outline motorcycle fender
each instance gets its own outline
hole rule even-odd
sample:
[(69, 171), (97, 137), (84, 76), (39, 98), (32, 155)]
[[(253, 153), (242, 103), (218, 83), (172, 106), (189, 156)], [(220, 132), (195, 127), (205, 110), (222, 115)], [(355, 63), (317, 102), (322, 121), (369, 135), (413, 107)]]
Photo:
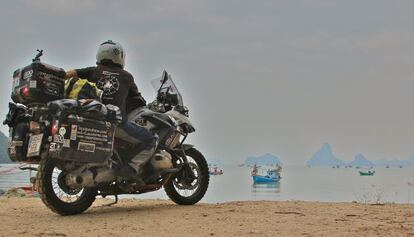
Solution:
[(185, 151), (186, 151), (194, 147), (194, 145), (190, 144), (183, 144), (182, 147), (184, 150)]

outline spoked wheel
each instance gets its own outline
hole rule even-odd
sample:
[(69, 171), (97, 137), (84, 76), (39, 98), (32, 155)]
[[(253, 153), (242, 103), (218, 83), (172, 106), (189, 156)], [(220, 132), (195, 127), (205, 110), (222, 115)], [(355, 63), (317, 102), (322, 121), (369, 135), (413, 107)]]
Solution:
[(194, 147), (186, 151), (187, 158), (189, 163), (188, 166), (184, 167), (182, 171), (168, 181), (164, 186), (165, 191), (171, 200), (178, 204), (183, 205), (192, 205), (198, 202), (202, 199), (206, 192), (209, 184), (209, 177), (208, 166), (206, 161), (202, 154), (197, 150)]
[(65, 184), (65, 172), (59, 169), (56, 165), (56, 160), (52, 159), (43, 159), (39, 166), (36, 181), (36, 185), (42, 201), (51, 210), (61, 215), (71, 215), (80, 214), (90, 207), (95, 200), (96, 194), (96, 189), (90, 188), (76, 189), (72, 189)]

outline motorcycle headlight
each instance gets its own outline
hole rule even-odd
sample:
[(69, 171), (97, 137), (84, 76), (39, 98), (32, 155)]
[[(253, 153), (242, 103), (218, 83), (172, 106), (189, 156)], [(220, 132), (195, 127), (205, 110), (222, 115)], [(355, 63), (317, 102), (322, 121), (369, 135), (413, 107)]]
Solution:
[(180, 142), (181, 135), (177, 132), (174, 133), (167, 139), (166, 144), (168, 144), (168, 147), (172, 149), (176, 147), (177, 147), (177, 146)]

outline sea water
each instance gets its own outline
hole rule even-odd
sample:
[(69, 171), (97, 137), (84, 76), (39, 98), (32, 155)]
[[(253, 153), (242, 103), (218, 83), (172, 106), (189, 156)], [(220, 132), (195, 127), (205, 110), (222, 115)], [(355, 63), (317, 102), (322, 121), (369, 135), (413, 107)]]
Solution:
[(25, 170), (20, 170), (18, 167), (21, 165), (11, 164), (1, 164), (0, 167), (0, 189), (2, 190), (6, 190), (10, 188), (17, 187), (28, 186), (30, 183), (30, 175), (34, 176), (36, 172), (32, 172)]
[[(281, 174), (282, 178), (278, 183), (262, 184), (254, 184), (250, 175), (251, 169), (247, 167), (228, 166), (223, 168), (224, 174), (222, 175), (210, 176), (210, 184), (207, 193), (201, 202), (214, 203), (243, 200), (296, 200), (311, 201), (334, 202), (350, 202), (355, 201), (363, 203), (414, 203), (414, 168), (376, 168), (375, 176), (360, 176), (358, 170), (353, 168), (310, 168), (303, 166), (284, 166)], [(12, 172), (1, 174), (2, 170), (8, 169), (17, 165), (2, 164), (0, 170), (0, 189), (7, 189), (13, 187), (25, 186), (29, 184), (29, 171), (22, 171), (17, 169)], [(122, 198), (143, 198), (148, 199), (152, 198), (169, 199), (162, 189), (158, 191), (140, 195), (123, 195)]]

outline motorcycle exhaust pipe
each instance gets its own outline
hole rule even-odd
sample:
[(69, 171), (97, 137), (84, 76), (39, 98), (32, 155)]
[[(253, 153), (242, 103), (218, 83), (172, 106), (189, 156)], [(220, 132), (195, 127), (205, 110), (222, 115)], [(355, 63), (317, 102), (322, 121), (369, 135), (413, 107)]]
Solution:
[(116, 177), (111, 169), (107, 168), (98, 168), (94, 169), (90, 169), (86, 170), (79, 174), (68, 174), (66, 178), (66, 182), (69, 187), (73, 188), (94, 187), (99, 184), (112, 182), (116, 180)]

